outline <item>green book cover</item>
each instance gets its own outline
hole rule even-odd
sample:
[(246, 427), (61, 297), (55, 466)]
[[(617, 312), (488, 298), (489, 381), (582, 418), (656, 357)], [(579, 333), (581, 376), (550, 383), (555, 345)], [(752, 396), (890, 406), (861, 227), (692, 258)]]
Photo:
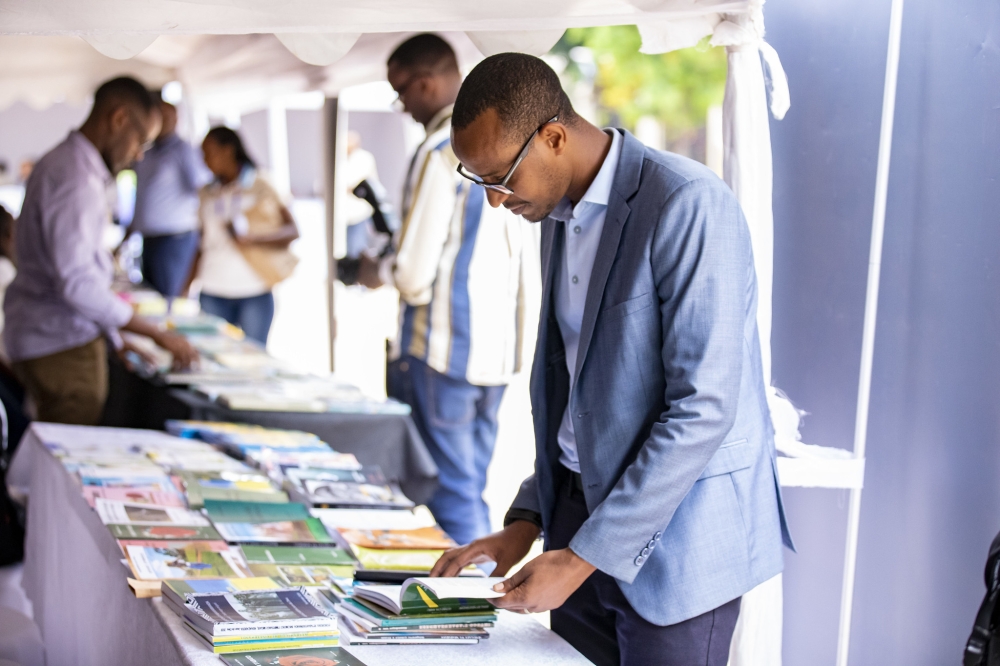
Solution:
[(220, 540), (221, 536), (212, 526), (141, 525), (115, 524), (105, 525), (116, 539), (133, 539), (150, 540), (154, 539), (171, 540)]
[(265, 545), (243, 545), (242, 549), (245, 559), (251, 563), (294, 565), (334, 565), (353, 566), (355, 562), (349, 553), (339, 548), (312, 547), (273, 546)]
[(313, 565), (279, 564), (254, 562), (247, 564), (254, 576), (273, 578), (288, 586), (313, 586), (320, 585), (328, 587), (337, 585), (337, 579), (352, 579), (354, 572), (354, 567), (349, 565)]
[(220, 656), (227, 666), (365, 666), (364, 662), (341, 648), (302, 648), (277, 651), (262, 651), (224, 655)]
[(288, 503), (289, 499), (287, 494), (283, 491), (275, 492), (266, 492), (233, 488), (218, 488), (195, 483), (187, 486), (186, 492), (189, 508), (196, 509), (203, 507), (206, 500), (248, 503), (272, 503), (277, 504)]
[(299, 503), (279, 503), (215, 500), (205, 498), (204, 505), (206, 510), (213, 523), (269, 523), (287, 521), (307, 520), (312, 517), (307, 508)]

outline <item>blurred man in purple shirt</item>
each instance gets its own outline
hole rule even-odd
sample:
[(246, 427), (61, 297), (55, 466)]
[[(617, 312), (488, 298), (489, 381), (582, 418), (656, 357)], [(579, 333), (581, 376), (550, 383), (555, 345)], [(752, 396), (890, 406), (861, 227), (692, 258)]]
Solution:
[(180, 295), (191, 273), (191, 265), (199, 246), (198, 221), (199, 189), (213, 178), (195, 147), (186, 142), (176, 133), (177, 111), (173, 105), (161, 101), (159, 105), (162, 119), (162, 128), (154, 143), (134, 169), (137, 175), (135, 213), (128, 234), (139, 232), (143, 237), (142, 269), (146, 281), (168, 299)]
[(34, 399), (38, 420), (93, 425), (100, 421), (108, 390), (107, 339), (122, 351), (121, 329), (145, 335), (173, 354), (175, 365), (188, 366), (198, 355), (184, 338), (161, 330), (155, 324), (133, 314), (132, 308), (111, 291), (113, 266), (110, 254), (102, 245), (102, 237), (113, 207), (115, 175), (139, 159), (151, 138), (159, 132), (159, 112), (147, 90), (136, 80), (124, 77), (105, 82), (95, 93), (93, 109), (84, 124), (38, 162), (28, 182), (15, 243), (19, 272), (7, 290), (4, 306), (6, 325), (3, 335), (14, 370)]

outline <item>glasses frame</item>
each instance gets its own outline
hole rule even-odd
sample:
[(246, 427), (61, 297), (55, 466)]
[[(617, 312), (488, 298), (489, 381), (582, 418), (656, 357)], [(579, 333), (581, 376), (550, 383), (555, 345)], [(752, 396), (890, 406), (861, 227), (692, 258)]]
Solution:
[(519, 154), (501, 181), (497, 183), (486, 183), (478, 176), (466, 170), (463, 164), (459, 163), (457, 167), (458, 173), (465, 178), (489, 190), (494, 191), (510, 197), (514, 191), (506, 186), (517, 168), (527, 155), (535, 137), (545, 125), (558, 121), (559, 117), (558, 114), (550, 119), (542, 123), (528, 138)]

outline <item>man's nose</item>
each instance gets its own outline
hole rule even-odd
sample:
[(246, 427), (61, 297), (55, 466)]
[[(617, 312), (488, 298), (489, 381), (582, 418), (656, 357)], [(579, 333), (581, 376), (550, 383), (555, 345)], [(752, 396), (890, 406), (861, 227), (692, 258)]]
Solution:
[(500, 207), (506, 199), (510, 196), (490, 189), (487, 189), (486, 193), (489, 204), (493, 207), (496, 208)]

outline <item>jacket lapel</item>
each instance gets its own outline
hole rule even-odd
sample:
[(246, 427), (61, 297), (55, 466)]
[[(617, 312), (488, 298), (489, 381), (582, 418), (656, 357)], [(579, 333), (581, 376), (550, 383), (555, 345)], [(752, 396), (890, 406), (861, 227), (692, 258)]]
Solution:
[(622, 150), (612, 189), (604, 225), (589, 284), (581, 328), (579, 345), (574, 376), (578, 379), (587, 355), (601, 305), (606, 284), (617, 253), (623, 228), (630, 212), (628, 202), (638, 189), (640, 174), (645, 146), (625, 130), (615, 130), (623, 133)]
[[(546, 367), (547, 336), (551, 334), (559, 334), (558, 329), (550, 332), (549, 320), (551, 316), (551, 305), (556, 282), (555, 272), (561, 261), (556, 253), (561, 251), (561, 236), (557, 238), (561, 223), (553, 220), (544, 220), (542, 224), (540, 253), (542, 273), (542, 292), (538, 331), (531, 377), (531, 391), (532, 405), (538, 427), (538, 418), (546, 413), (545, 404), (547, 394), (545, 385)], [(543, 425), (540, 432), (544, 432)]]

